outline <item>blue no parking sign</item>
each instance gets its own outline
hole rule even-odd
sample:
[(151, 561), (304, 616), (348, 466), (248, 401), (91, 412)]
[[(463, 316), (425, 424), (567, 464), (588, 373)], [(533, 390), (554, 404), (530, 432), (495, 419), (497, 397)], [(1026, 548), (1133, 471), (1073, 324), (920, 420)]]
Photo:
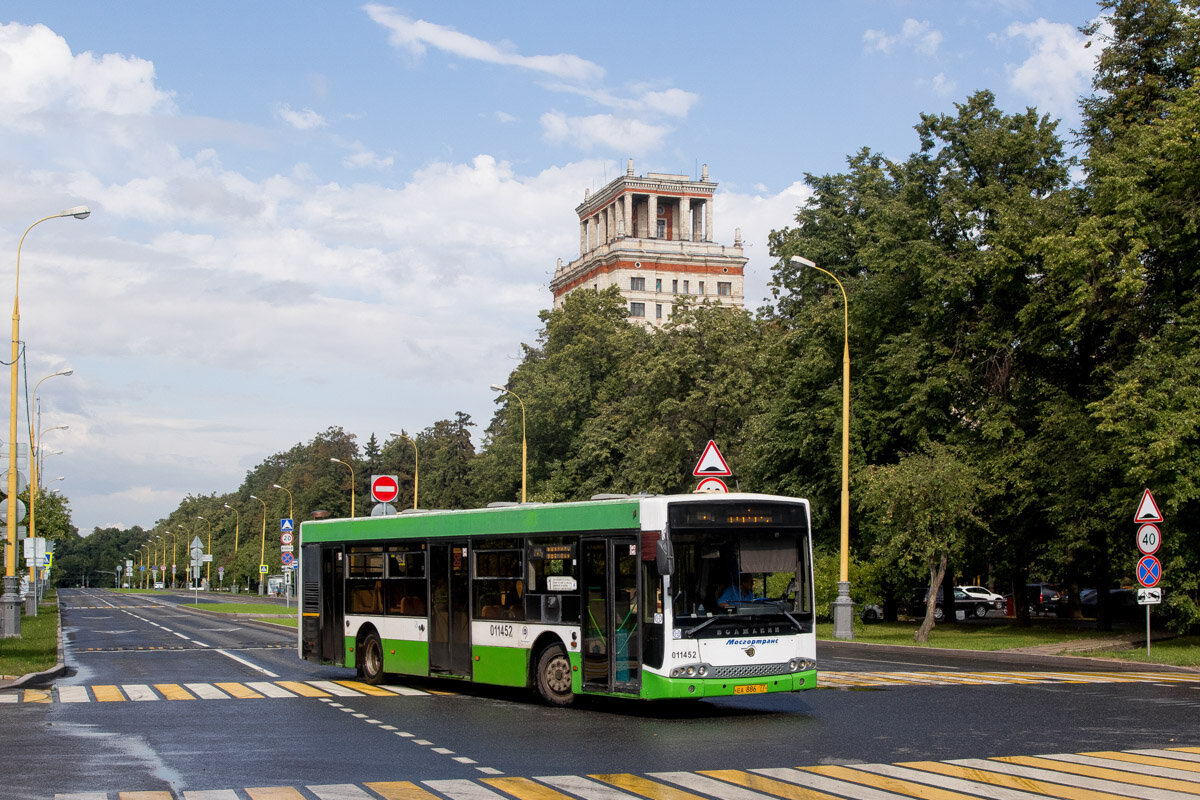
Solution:
[(1139, 561), (1137, 565), (1137, 580), (1144, 587), (1150, 588), (1157, 585), (1161, 577), (1161, 564), (1157, 558), (1153, 555), (1145, 555)]

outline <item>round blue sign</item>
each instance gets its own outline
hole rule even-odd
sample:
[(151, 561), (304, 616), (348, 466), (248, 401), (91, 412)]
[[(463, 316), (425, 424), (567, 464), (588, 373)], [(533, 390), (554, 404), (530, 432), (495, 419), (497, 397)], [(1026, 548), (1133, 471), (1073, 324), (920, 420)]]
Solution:
[(1144, 587), (1150, 588), (1156, 586), (1161, 578), (1161, 564), (1155, 555), (1145, 555), (1139, 561), (1137, 565), (1137, 581)]

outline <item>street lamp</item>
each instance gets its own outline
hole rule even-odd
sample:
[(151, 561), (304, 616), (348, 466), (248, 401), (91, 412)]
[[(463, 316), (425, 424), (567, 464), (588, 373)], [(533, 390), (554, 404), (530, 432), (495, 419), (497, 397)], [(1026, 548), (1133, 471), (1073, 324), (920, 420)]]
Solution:
[(161, 542), (163, 548), (161, 561), (158, 560), (157, 549), (157, 545), (154, 546), (156, 566), (159, 568), (156, 571), (164, 577), (164, 588), (165, 586), (165, 570), (166, 548), (165, 535), (155, 536), (155, 542)]
[(18, 520), (17, 475), (17, 413), (19, 370), (19, 270), (21, 249), (25, 238), (33, 227), (47, 220), (65, 217), (84, 219), (91, 213), (87, 206), (78, 206), (37, 220), (26, 228), (18, 243), (14, 285), (10, 374), (9, 455), (7, 483), (7, 509), (6, 524), (7, 530), (5, 575), (0, 603), (0, 636), (7, 638), (20, 636), (19, 583), (15, 570)]
[(289, 498), (289, 519), (295, 520), (294, 516), (293, 497), (291, 491), (279, 484), (272, 484), (272, 487), (286, 492)]
[(331, 462), (335, 462), (345, 465), (350, 470), (352, 483), (351, 490), (351, 519), (355, 518), (355, 477), (353, 467), (348, 463), (336, 458), (330, 458)]
[(794, 264), (813, 268), (832, 278), (839, 287), (843, 296), (844, 326), (843, 375), (842, 463), (840, 525), (840, 568), (837, 598), (834, 602), (834, 638), (853, 640), (853, 605), (849, 593), (850, 586), (848, 568), (849, 532), (849, 490), (848, 486), (849, 464), (849, 408), (850, 358), (848, 340), (848, 301), (843, 284), (833, 273), (800, 256), (792, 256), (790, 260)]
[(522, 481), (521, 502), (526, 503), (527, 452), (525, 407), (520, 397), (510, 390), (500, 385), (493, 384), (489, 387), (495, 391), (499, 391), (507, 393), (516, 398), (521, 408), (522, 416)]
[[(62, 425), (53, 427), (44, 432), (38, 430), (35, 442), (35, 424), (29, 426), (31, 480), (29, 494), (30, 505), (29, 514), (29, 538), (36, 538), (35, 517), (36, 503), (40, 491), (39, 480), (40, 466), (39, 452), (42, 442), (42, 437), (46, 434), (56, 430), (66, 430), (70, 426)], [(32, 393), (30, 403), (33, 408), (37, 408), (37, 390), (43, 382), (53, 377), (73, 375), (73, 370), (68, 368), (44, 377), (37, 382)], [(40, 428), (40, 412), (38, 424)]]
[[(176, 588), (177, 554), (177, 534), (172, 532), (172, 574), (171, 589)], [(185, 535), (188, 531), (187, 526), (181, 523), (176, 526), (185, 530)], [(185, 546), (186, 544), (186, 536), (185, 538)]]
[(238, 540), (240, 525), (240, 513), (236, 508), (226, 503), (223, 507), (235, 511), (235, 555), (238, 550)]
[(414, 499), (413, 508), (415, 511), (418, 507), (418, 491), (419, 469), (419, 459), (416, 441), (403, 433), (392, 431), (390, 435), (402, 438), (408, 440), (412, 444), (414, 451)]
[(250, 495), (250, 498), (258, 501), (263, 507), (262, 532), (262, 543), (260, 551), (260, 559), (259, 572), (260, 576), (259, 585), (259, 596), (265, 596), (265, 584), (263, 579), (265, 575), (265, 544), (266, 512), (266, 505), (264, 501), (254, 495)]

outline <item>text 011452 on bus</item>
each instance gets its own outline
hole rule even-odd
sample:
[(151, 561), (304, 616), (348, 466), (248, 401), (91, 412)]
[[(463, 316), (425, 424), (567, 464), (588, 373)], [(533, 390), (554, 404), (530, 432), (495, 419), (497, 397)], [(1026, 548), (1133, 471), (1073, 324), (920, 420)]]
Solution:
[[(378, 683), (388, 674), (455, 677), (490, 684), (533, 687), (550, 704), (566, 705), (579, 693), (640, 698), (696, 698), (810, 689), (816, 686), (813, 580), (808, 501), (771, 495), (739, 494), (634, 496), (569, 503), (527, 504), (474, 510), (409, 512), (392, 516), (304, 522), (302, 526), (299, 655), (305, 659), (354, 667), (365, 682)], [(748, 576), (744, 595), (736, 588)]]

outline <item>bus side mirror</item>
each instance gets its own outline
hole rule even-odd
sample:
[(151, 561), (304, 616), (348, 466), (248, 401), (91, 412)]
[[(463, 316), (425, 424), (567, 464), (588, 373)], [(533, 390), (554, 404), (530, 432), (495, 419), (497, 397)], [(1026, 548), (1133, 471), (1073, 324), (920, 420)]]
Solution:
[(660, 576), (666, 576), (673, 575), (675, 568), (675, 562), (672, 544), (670, 540), (659, 539), (656, 543), (656, 550), (655, 559), (658, 572)]

